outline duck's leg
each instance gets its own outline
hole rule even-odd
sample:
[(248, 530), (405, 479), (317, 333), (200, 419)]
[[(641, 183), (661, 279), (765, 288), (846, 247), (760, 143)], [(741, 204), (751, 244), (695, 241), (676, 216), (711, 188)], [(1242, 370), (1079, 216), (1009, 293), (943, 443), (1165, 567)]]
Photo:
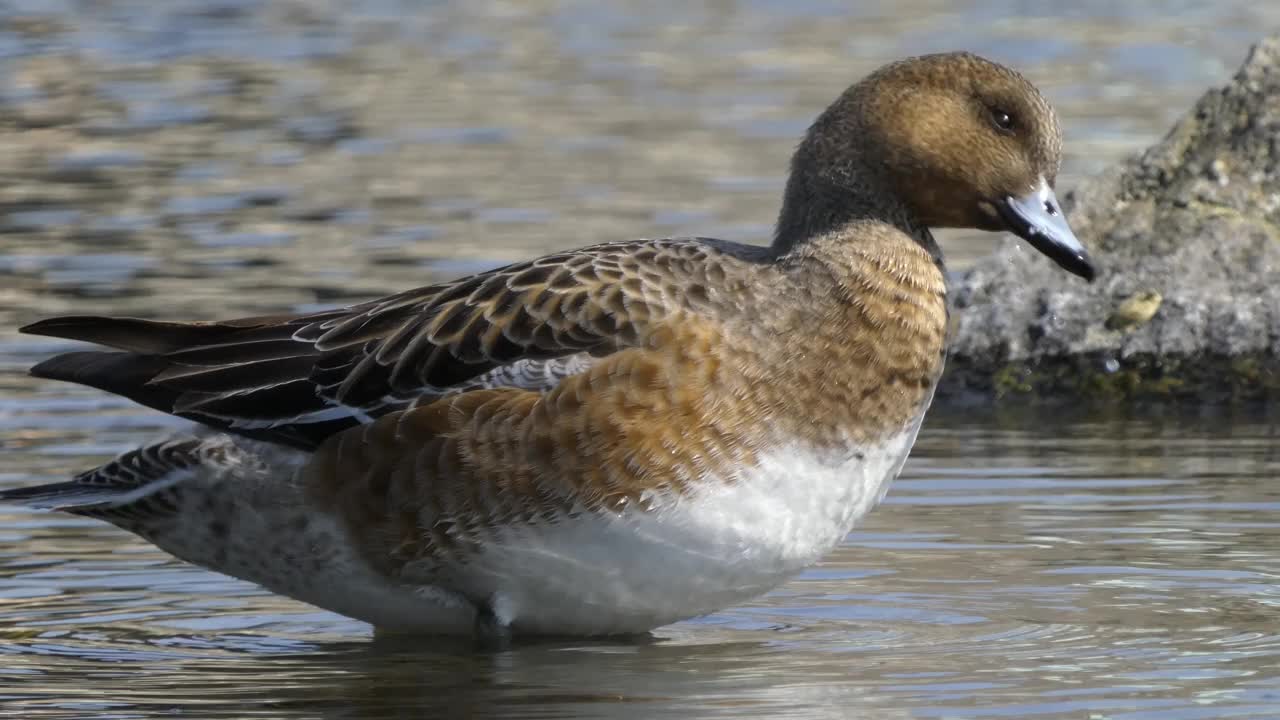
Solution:
[(477, 602), (474, 631), (477, 642), (482, 648), (492, 650), (504, 650), (510, 647), (512, 634), (510, 624), (510, 619), (502, 616), (495, 607), (498, 603), (496, 596), (485, 601)]

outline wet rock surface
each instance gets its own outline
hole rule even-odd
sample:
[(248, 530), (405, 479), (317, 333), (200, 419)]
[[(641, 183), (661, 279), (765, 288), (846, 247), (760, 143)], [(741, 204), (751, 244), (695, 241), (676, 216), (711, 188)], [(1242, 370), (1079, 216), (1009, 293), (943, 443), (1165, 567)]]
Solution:
[(1197, 402), (1258, 400), (1280, 396), (1280, 35), (1253, 46), (1240, 70), (1226, 86), (1206, 93), (1159, 144), (1085, 182), (1063, 200), (1076, 234), (1089, 246), (1101, 273), (1092, 286), (1068, 275), (1024, 244), (1009, 240), (992, 256), (980, 261), (953, 286), (954, 336), (949, 368), (937, 395), (942, 404), (1014, 399), (1050, 402), (1160, 400)]

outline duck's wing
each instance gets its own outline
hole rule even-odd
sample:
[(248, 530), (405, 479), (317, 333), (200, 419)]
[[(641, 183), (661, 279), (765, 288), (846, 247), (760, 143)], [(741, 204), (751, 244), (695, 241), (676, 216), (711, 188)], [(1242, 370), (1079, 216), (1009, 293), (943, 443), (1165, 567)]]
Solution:
[(692, 238), (612, 243), (554, 255), (340, 309), (307, 314), (266, 316), (207, 323), (182, 323), (86, 316), (52, 318), (24, 327), (22, 332), (87, 341), (118, 350), (64, 353), (33, 367), (33, 375), (91, 385), (173, 414), (257, 438), (311, 448), (330, 434), (408, 405), (467, 389), (508, 386), (530, 388), (551, 387), (565, 376), (584, 370), (597, 357), (644, 343), (673, 313), (702, 308), (716, 301), (714, 289), (734, 263), (723, 244)]

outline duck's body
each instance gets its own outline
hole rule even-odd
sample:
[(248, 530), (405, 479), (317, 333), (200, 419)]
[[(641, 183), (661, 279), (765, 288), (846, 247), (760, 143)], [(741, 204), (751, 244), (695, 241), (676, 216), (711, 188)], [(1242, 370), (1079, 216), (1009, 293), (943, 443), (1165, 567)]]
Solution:
[[(472, 633), (480, 607), (517, 633), (567, 635), (632, 634), (721, 609), (764, 593), (819, 560), (880, 500), (915, 439), (916, 422), (872, 450), (840, 453), (781, 446), (762, 454), (757, 464), (723, 477), (705, 477), (685, 496), (658, 496), (641, 507), (614, 511), (585, 503), (544, 511), (536, 518), (511, 518), (486, 529), (456, 558), (394, 559), (395, 570), (376, 566), (359, 549), (366, 536), (349, 532), (350, 513), (314, 496), (308, 454), (278, 447), (267, 451), (223, 435), (203, 439), (191, 452), (192, 466), (146, 478), (146, 511), (115, 505), (81, 511), (129, 529), (182, 560), (265, 586), (268, 590), (370, 623), (384, 632), (435, 634)], [(190, 438), (148, 448), (158, 453)]]
[[(709, 612), (763, 593), (823, 557), (881, 498), (908, 455), (942, 369), (947, 309), (940, 255), (926, 225), (956, 223), (954, 207), (920, 212), (918, 196), (896, 194), (895, 150), (832, 148), (832, 133), (877, 133), (877, 126), (851, 108), (878, 103), (885, 91), (869, 80), (851, 90), (819, 119), (797, 155), (775, 246), (760, 248), (698, 238), (611, 243), (553, 256), (342, 310), (194, 325), (99, 318), (64, 318), (38, 323), (27, 331), (94, 341), (120, 351), (63, 354), (36, 367), (35, 374), (93, 385), (202, 423), (207, 429), (138, 450), (68, 483), (10, 492), (7, 496), (107, 520), (137, 533), (178, 557), (396, 632), (470, 632), (476, 625), (505, 632), (594, 635), (637, 632)], [(881, 71), (880, 86), (919, 82), (906, 64)], [(918, 192), (932, 198), (955, 190), (925, 174)], [(1027, 93), (1025, 81), (1001, 67), (999, 79)]]

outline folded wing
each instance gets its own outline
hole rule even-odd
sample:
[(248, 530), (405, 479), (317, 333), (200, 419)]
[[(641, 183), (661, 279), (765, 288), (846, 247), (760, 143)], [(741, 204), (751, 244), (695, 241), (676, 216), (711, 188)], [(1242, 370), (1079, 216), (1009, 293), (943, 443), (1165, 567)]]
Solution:
[(355, 306), (309, 314), (266, 316), (207, 323), (183, 323), (87, 316), (53, 318), (24, 327), (23, 332), (87, 341), (116, 350), (76, 352), (55, 356), (32, 369), (33, 375), (81, 383), (122, 395), (153, 408), (260, 439), (311, 449), (331, 434), (398, 409), (464, 390), (492, 387), (548, 388), (619, 348), (642, 345), (673, 313), (711, 303), (702, 283), (708, 272), (723, 274), (722, 253), (700, 239), (670, 239), (598, 245), (410, 291)]

